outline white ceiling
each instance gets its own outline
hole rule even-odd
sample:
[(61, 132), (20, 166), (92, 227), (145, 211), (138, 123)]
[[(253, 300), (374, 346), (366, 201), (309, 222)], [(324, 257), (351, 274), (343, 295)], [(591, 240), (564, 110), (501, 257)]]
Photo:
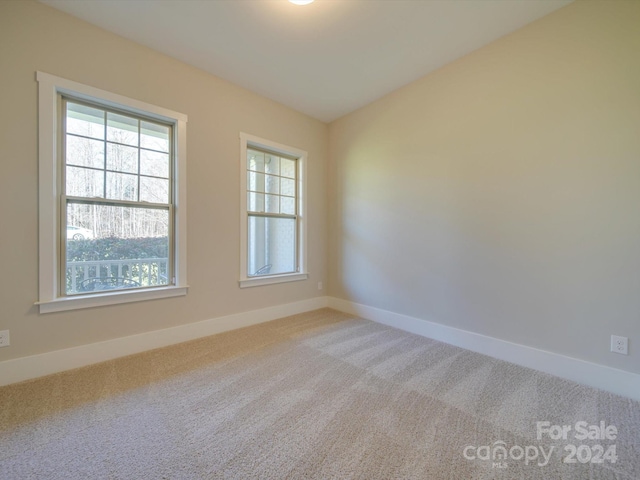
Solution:
[(42, 2), (211, 73), (325, 122), (334, 120), (444, 65), (571, 2), (573, 0), (317, 0), (308, 6), (297, 6), (283, 0), (42, 0)]

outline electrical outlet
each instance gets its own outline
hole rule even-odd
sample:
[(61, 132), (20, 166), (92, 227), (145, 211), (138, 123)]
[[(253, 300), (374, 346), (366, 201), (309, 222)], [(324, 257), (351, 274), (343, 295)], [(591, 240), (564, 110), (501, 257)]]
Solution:
[(322, 290), (323, 288), (323, 284), (320, 280), (320, 282), (318, 282), (318, 290)]
[(628, 338), (626, 337), (611, 335), (611, 352), (626, 355), (628, 354)]
[(10, 345), (10, 341), (9, 330), (2, 330), (4, 331), (0, 331), (0, 347), (6, 347)]

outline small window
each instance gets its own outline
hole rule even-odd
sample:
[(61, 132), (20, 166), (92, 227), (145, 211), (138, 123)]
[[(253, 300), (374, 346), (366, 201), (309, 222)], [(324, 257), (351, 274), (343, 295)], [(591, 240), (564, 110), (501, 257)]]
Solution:
[(186, 157), (185, 152), (186, 116), (150, 105), (39, 72), (40, 98), (40, 302), (41, 313), (186, 294)]
[(243, 134), (241, 138), (242, 157), (243, 227), (241, 232), (243, 241), (241, 267), (241, 287), (306, 279), (307, 275), (304, 269), (305, 234), (304, 209), (304, 164), (306, 157), (306, 152)]

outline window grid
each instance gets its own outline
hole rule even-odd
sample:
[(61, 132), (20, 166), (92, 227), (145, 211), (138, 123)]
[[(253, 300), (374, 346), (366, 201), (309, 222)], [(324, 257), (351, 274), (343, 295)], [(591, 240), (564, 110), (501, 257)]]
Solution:
[[(264, 186), (263, 190), (255, 190), (250, 188), (251, 181), (247, 181), (247, 192), (259, 195), (270, 195), (279, 198), (279, 205), (278, 212), (265, 212), (265, 210), (257, 210), (251, 207), (250, 202), (248, 202), (248, 211), (256, 213), (277, 213), (295, 218), (297, 214), (297, 180), (295, 174), (295, 172), (293, 177), (263, 172), (249, 168), (248, 167), (246, 172), (264, 176)], [(282, 198), (294, 199), (294, 214), (282, 213)], [(267, 177), (278, 178), (278, 193), (267, 192)], [(294, 191), (292, 195), (282, 194), (282, 180), (287, 180), (293, 182)], [(294, 171), (297, 170), (297, 163)], [(280, 161), (281, 157), (278, 157), (278, 161)]]
[[(99, 197), (113, 201), (118, 201), (123, 199), (108, 198), (107, 193), (107, 174), (112, 173), (124, 175), (135, 175), (137, 179), (136, 200), (131, 200), (145, 204), (154, 203), (169, 205), (172, 197), (170, 176), (150, 175), (141, 173), (141, 155), (143, 151), (168, 155), (168, 171), (171, 172), (171, 126), (167, 125), (131, 114), (119, 112), (96, 105), (88, 104), (69, 98), (64, 98), (64, 105), (63, 109), (64, 115), (63, 127), (64, 145), (66, 146), (68, 137), (81, 138), (93, 141), (103, 142), (103, 167), (99, 168), (70, 162), (65, 148), (63, 155), (65, 167), (70, 166), (87, 170), (103, 172), (103, 195)], [(103, 138), (97, 138), (70, 132), (67, 132), (67, 107), (69, 103), (82, 106), (86, 106), (103, 112)], [(137, 146), (108, 139), (108, 113), (130, 118), (136, 120), (137, 128)], [(137, 149), (137, 169), (136, 173), (111, 169), (107, 167), (108, 144)], [(147, 123), (169, 128), (169, 143), (166, 151), (149, 148), (141, 146), (141, 125), (143, 121)], [(168, 195), (167, 202), (150, 202), (140, 200), (141, 186), (141, 178), (150, 178), (168, 181)], [(63, 190), (66, 194), (66, 174), (63, 178)], [(96, 198), (80, 195), (81, 198)]]

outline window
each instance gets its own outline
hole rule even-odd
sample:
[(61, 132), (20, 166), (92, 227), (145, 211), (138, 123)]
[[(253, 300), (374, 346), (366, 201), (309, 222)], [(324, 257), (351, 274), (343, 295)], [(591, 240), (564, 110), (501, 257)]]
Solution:
[(304, 188), (306, 152), (245, 134), (241, 134), (242, 221), (241, 236), (241, 267), (240, 286), (245, 287), (308, 279), (305, 269), (305, 231)]
[(40, 298), (39, 303), (41, 313), (180, 295), (186, 294), (186, 148), (186, 116), (154, 106), (38, 72), (40, 145)]

